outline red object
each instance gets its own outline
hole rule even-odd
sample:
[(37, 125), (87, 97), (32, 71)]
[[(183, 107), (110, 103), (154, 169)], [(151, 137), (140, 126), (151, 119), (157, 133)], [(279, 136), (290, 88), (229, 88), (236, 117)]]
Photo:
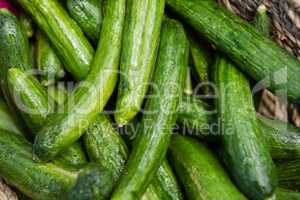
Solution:
[(6, 0), (0, 0), (0, 9), (4, 8), (5, 9), (9, 10), (10, 11), (16, 15), (17, 14), (16, 10), (12, 5), (11, 3)]

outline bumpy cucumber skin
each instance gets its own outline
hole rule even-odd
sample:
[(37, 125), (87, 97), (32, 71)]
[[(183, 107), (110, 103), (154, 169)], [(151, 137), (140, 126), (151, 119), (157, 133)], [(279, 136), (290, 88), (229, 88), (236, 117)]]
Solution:
[(47, 38), (39, 31), (36, 34), (36, 47), (35, 52), (37, 68), (40, 70), (41, 74), (41, 83), (46, 86), (53, 84), (58, 79), (63, 77), (65, 73), (61, 62), (53, 48), (51, 47)]
[(91, 62), (92, 62), (94, 54), (94, 50), (86, 38), (81, 30), (78, 26), (71, 18), (57, 0), (16, 0), (16, 4), (17, 3), (30, 13), (34, 20), (37, 24), (45, 33), (51, 42), (56, 51), (60, 57), (67, 71), (68, 71), (72, 74), (74, 78), (80, 80), (86, 77), (89, 71)]
[(1, 149), (0, 156), (0, 176), (11, 185), (19, 189), (21, 192), (34, 199), (41, 200), (51, 200), (64, 199), (66, 196), (68, 191), (75, 183), (77, 175), (74, 173), (69, 172), (52, 164), (42, 164), (32, 160), (32, 147), (23, 137), (0, 130), (0, 145)]
[(113, 177), (113, 181), (116, 182), (119, 178), (122, 172), (126, 162), (128, 155), (128, 150), (126, 145), (122, 139), (117, 131), (115, 130), (107, 116), (103, 114), (97, 116), (96, 120), (90, 125), (86, 132), (84, 136), (84, 141), (86, 150), (90, 159), (94, 162), (98, 163), (102, 166), (107, 168), (111, 170)]
[[(45, 161), (50, 160), (62, 150), (80, 138), (91, 123), (102, 110), (113, 92), (117, 81), (117, 73), (121, 48), (121, 42), (125, 12), (125, 0), (107, 0), (104, 8), (105, 13), (101, 31), (101, 35), (98, 48), (95, 57), (91, 66), (91, 70), (85, 81), (81, 82), (77, 88), (70, 94), (67, 102), (61, 106), (67, 110), (63, 113), (54, 114), (47, 119), (47, 123), (39, 132), (35, 139), (34, 148), (34, 153), (41, 159)], [(72, 101), (72, 106), (67, 104)]]
[(195, 139), (194, 139), (177, 135), (172, 138), (172, 142), (169, 148), (171, 162), (175, 169), (175, 171), (179, 178), (184, 188), (189, 199), (202, 200), (245, 200), (247, 199), (237, 188), (231, 180), (221, 164), (209, 149), (204, 145), (200, 143)]
[[(299, 80), (300, 74), (300, 65), (299, 61), (277, 45), (276, 43), (262, 34), (255, 30), (255, 28), (235, 15), (220, 6), (213, 0), (166, 0), (166, 3), (188, 23), (204, 36), (220, 50), (226, 54), (241, 69), (257, 81), (263, 80), (264, 85), (280, 95), (286, 92), (289, 99), (294, 102), (298, 102), (300, 98), (300, 84)], [(267, 80), (271, 74), (270, 81)]]
[(94, 42), (95, 43), (97, 43), (100, 36), (101, 26), (103, 18), (102, 7), (102, 1), (104, 0), (67, 0), (66, 3), (68, 11), (71, 16), (77, 23), (81, 28), (88, 38)]
[[(39, 129), (45, 124), (47, 120), (47, 116), (53, 112), (55, 107), (55, 102), (48, 96), (46, 91), (43, 87), (38, 81), (35, 77), (28, 75), (21, 70), (16, 68), (11, 68), (8, 72), (8, 84), (11, 95), (16, 103), (16, 105), (20, 105), (21, 113), (27, 124), (31, 129), (33, 134), (36, 134)], [(57, 164), (58, 163), (66, 164), (76, 166), (85, 165), (87, 161), (84, 152), (79, 144), (75, 144), (63, 151), (63, 153), (55, 160)]]
[(179, 100), (183, 90), (186, 74), (186, 68), (188, 60), (188, 43), (182, 26), (177, 22), (173, 20), (164, 20), (162, 28), (161, 39), (156, 68), (154, 75), (153, 83), (156, 87), (154, 91), (150, 91), (150, 95), (159, 95), (159, 98), (149, 99), (146, 104), (145, 110), (155, 112), (148, 115), (144, 115), (141, 122), (143, 126), (139, 131), (138, 137), (135, 142), (124, 173), (119, 182), (112, 197), (113, 200), (125, 199), (128, 200), (140, 198), (153, 178), (165, 155), (171, 137), (172, 129), (177, 117), (176, 113)]
[(124, 30), (124, 34), (122, 48), (122, 54), (120, 64), (120, 75), (119, 92), (117, 102), (115, 117), (117, 123), (121, 125), (125, 125), (134, 118), (141, 108), (144, 98), (147, 92), (152, 73), (155, 66), (156, 55), (159, 43), (159, 38), (163, 16), (165, 3), (165, 0), (140, 0), (142, 1), (129, 0), (127, 3), (127, 11)]
[(262, 134), (261, 129), (257, 121), (249, 83), (243, 74), (234, 67), (231, 63), (221, 56), (217, 56), (213, 71), (213, 76), (216, 86), (218, 89), (218, 98), (216, 101), (216, 105), (221, 122), (221, 130), (223, 159), (238, 187), (250, 198), (259, 200), (272, 196), (277, 184), (275, 168), (269, 153)]
[(59, 84), (57, 85), (58, 86), (54, 85), (47, 87), (47, 92), (49, 96), (53, 99), (59, 104), (61, 104), (65, 102), (68, 96), (68, 92), (64, 86)]
[(22, 129), (20, 127), (17, 120), (12, 116), (9, 110), (9, 108), (3, 99), (0, 99), (0, 130), (2, 130), (18, 134), (19, 135), (23, 135)]

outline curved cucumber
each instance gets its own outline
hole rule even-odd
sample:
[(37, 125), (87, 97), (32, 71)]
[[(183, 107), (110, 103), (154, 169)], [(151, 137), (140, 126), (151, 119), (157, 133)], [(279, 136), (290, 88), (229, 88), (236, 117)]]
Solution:
[(32, 147), (23, 137), (0, 130), (0, 149), (1, 147), (0, 156), (0, 176), (9, 184), (17, 188), (23, 193), (32, 198), (38, 200), (51, 200), (64, 199), (71, 187), (75, 184), (77, 176), (76, 173), (72, 173), (56, 166), (52, 164), (43, 164), (32, 160)]
[(121, 74), (120, 78), (119, 91), (117, 102), (115, 118), (117, 123), (121, 125), (125, 125), (134, 118), (139, 111), (141, 107), (148, 88), (149, 82), (151, 78), (152, 72), (155, 65), (156, 55), (159, 43), (159, 37), (164, 10), (165, 0), (143, 0), (139, 1), (129, 0), (127, 3), (127, 10), (124, 33), (122, 48), (123, 49), (120, 64), (120, 70)]
[(53, 84), (56, 80), (63, 77), (65, 73), (63, 69), (63, 66), (60, 60), (50, 45), (48, 40), (39, 30), (36, 34), (36, 50), (35, 48), (36, 54), (36, 60), (37, 68), (40, 70), (41, 74), (41, 83), (46, 86)]
[[(15, 68), (11, 68), (8, 72), (8, 81), (9, 89), (15, 103), (21, 111), (23, 117), (34, 134), (46, 123), (48, 114), (54, 113), (55, 103), (52, 99), (48, 97), (46, 90), (34, 77), (26, 74), (22, 70)], [(81, 147), (75, 144), (74, 144), (63, 152), (56, 161), (64, 163), (71, 165), (78, 166), (85, 164), (87, 162), (85, 156)]]
[(285, 51), (269, 38), (265, 37), (252, 26), (245, 21), (219, 5), (213, 0), (166, 0), (167, 4), (187, 22), (211, 42), (220, 50), (226, 54), (238, 67), (257, 81), (262, 81), (262, 84), (279, 95), (287, 93), (288, 98), (294, 102), (298, 102), (300, 98), (300, 84), (299, 80), (300, 74), (299, 61), (294, 57)]
[(127, 199), (125, 200), (140, 198), (153, 178), (165, 155), (171, 138), (172, 128), (176, 120), (176, 113), (179, 100), (183, 90), (186, 74), (186, 69), (188, 58), (188, 43), (182, 26), (177, 22), (173, 20), (165, 20), (162, 27), (160, 46), (153, 82), (156, 87), (149, 93), (154, 96), (159, 94), (159, 98), (153, 98), (147, 101), (145, 109), (154, 113), (143, 116), (142, 121), (143, 126), (140, 130), (128, 162), (126, 169), (117, 186), (112, 196), (112, 200)]
[(98, 42), (100, 36), (101, 26), (103, 18), (102, 7), (102, 1), (104, 0), (67, 0), (67, 7), (68, 11), (71, 16), (77, 23), (90, 40), (91, 40), (96, 43)]
[(22, 130), (16, 119), (12, 116), (7, 105), (4, 100), (0, 99), (0, 130), (2, 130), (18, 134), (19, 135), (23, 135)]
[(243, 74), (239, 71), (228, 61), (220, 56), (216, 59), (213, 76), (216, 86), (218, 89), (219, 97), (216, 102), (219, 118), (221, 122), (221, 130), (223, 159), (231, 175), (239, 187), (249, 198), (258, 200), (270, 197), (272, 196), (277, 184), (275, 168), (269, 153), (262, 134), (261, 129), (257, 121), (249, 83)]
[[(76, 141), (82, 136), (84, 132), (93, 121), (99, 113), (101, 113), (114, 90), (117, 80), (117, 73), (121, 48), (121, 40), (125, 15), (125, 0), (107, 0), (104, 8), (105, 14), (102, 26), (101, 35), (98, 48), (95, 57), (91, 66), (91, 70), (85, 81), (81, 82), (77, 88), (70, 94), (68, 100), (62, 106), (66, 112), (55, 114), (47, 119), (47, 123), (39, 132), (35, 139), (34, 152), (37, 156), (43, 160), (51, 160), (63, 149)], [(70, 102), (73, 104), (70, 106)]]
[[(127, 147), (123, 140), (119, 134), (114, 128), (110, 122), (109, 118), (101, 113), (97, 118), (88, 128), (84, 137), (85, 146), (90, 159), (91, 160), (110, 170), (113, 176), (112, 180), (115, 184), (117, 182), (123, 171), (129, 154)], [(166, 160), (164, 160), (163, 163), (157, 171), (156, 176), (143, 195), (141, 199), (147, 200), (164, 199), (177, 200), (182, 199), (181, 193), (179, 187), (171, 169)]]
[(172, 163), (179, 178), (184, 188), (189, 199), (198, 200), (208, 200), (212, 199), (217, 200), (245, 200), (247, 199), (237, 188), (231, 180), (221, 164), (209, 149), (204, 145), (198, 142), (194, 139), (188, 137), (178, 136), (174, 136), (172, 140), (170, 147), (170, 154)]
[(79, 79), (85, 78), (89, 71), (92, 60), (94, 55), (94, 51), (92, 47), (87, 40), (81, 30), (77, 25), (71, 18), (63, 8), (58, 1), (54, 0), (19, 0), (15, 2), (19, 4), (25, 9), (29, 12), (41, 30), (43, 30), (51, 42), (56, 51), (59, 55), (67, 70), (72, 74), (74, 78)]

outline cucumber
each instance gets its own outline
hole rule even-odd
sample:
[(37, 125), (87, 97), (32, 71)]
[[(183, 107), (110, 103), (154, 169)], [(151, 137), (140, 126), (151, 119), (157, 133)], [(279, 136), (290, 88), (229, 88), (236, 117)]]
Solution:
[(300, 74), (299, 61), (294, 57), (281, 48), (272, 40), (263, 36), (263, 34), (258, 32), (255, 28), (234, 14), (218, 5), (214, 0), (166, 0), (166, 2), (170, 8), (180, 15), (184, 20), (192, 26), (219, 49), (224, 53), (243, 71), (257, 81), (263, 80), (262, 84), (269, 89), (279, 95), (286, 95), (292, 101), (297, 103), (300, 97), (300, 84), (299, 80)]
[[(119, 134), (114, 128), (110, 122), (109, 117), (101, 113), (97, 118), (89, 127), (86, 132), (84, 136), (84, 141), (87, 152), (91, 161), (98, 163), (102, 166), (108, 168), (111, 172), (113, 176), (112, 179), (115, 184), (119, 178), (122, 174), (123, 170), (129, 154), (127, 147), (123, 140)], [(142, 199), (147, 200), (164, 199), (177, 200), (182, 199), (182, 196), (179, 187), (175, 178), (172, 171), (169, 166), (167, 160), (164, 160), (162, 164), (158, 170), (156, 176), (148, 187), (145, 193), (143, 194)]]
[(165, 0), (143, 0), (139, 1), (129, 0), (127, 3), (127, 10), (122, 48), (123, 49), (120, 64), (120, 80), (116, 107), (115, 120), (120, 126), (125, 125), (133, 119), (139, 111), (141, 107), (148, 88), (149, 83), (154, 66), (155, 65), (156, 55), (159, 43), (159, 36), (164, 12)]
[(47, 88), (47, 92), (49, 96), (53, 99), (59, 104), (61, 104), (65, 102), (68, 96), (68, 92), (64, 86), (60, 84), (56, 85), (48, 86)]
[(27, 38), (32, 38), (34, 34), (34, 26), (32, 18), (29, 17), (25, 12), (21, 11), (18, 18), (19, 18), (19, 20), (20, 24), (23, 29), (23, 30), (26, 34)]
[(191, 75), (190, 69), (191, 68), (187, 67), (187, 75), (185, 84), (184, 93), (187, 95), (192, 95), (193, 93), (193, 89)]
[(36, 162), (32, 160), (32, 146), (23, 137), (0, 130), (0, 149), (1, 147), (0, 156), (0, 177), (4, 179), (8, 184), (17, 188), (23, 193), (32, 198), (38, 200), (50, 200), (63, 199), (66, 197), (67, 193), (76, 182), (77, 174), (65, 170), (50, 163), (44, 164)]
[(221, 164), (209, 149), (204, 145), (198, 142), (194, 139), (177, 135), (172, 138), (172, 142), (169, 148), (170, 156), (171, 161), (180, 180), (185, 190), (188, 199), (198, 200), (218, 200), (237, 200), (241, 199), (245, 200), (247, 199), (237, 188), (233, 183), (226, 172)]
[(296, 159), (281, 163), (278, 163), (276, 167), (278, 176), (279, 185), (280, 187), (285, 189), (296, 190), (296, 191), (300, 189), (300, 158), (296, 158)]
[[(126, 199), (138, 199), (145, 191), (159, 167), (166, 153), (171, 136), (173, 126), (176, 120), (176, 112), (180, 97), (183, 91), (186, 68), (188, 60), (188, 43), (182, 26), (177, 21), (171, 20), (164, 20), (162, 28), (160, 46), (153, 82), (156, 88), (149, 92), (151, 96), (159, 95), (159, 98), (151, 98), (146, 103), (145, 110), (151, 112), (151, 114), (143, 116), (142, 121), (143, 126), (139, 131), (138, 136), (133, 146), (132, 152), (127, 163), (126, 169), (121, 178), (118, 185), (115, 190), (111, 199), (113, 200)], [(159, 112), (162, 108), (164, 112)]]
[(56, 54), (56, 53), (50, 45), (48, 39), (39, 31), (38, 30), (35, 37), (36, 41), (36, 50), (35, 48), (36, 54), (36, 61), (37, 67), (39, 70), (41, 74), (41, 83), (46, 86), (53, 84), (57, 80), (63, 77), (65, 73), (63, 69), (63, 66), (60, 60)]
[[(15, 103), (21, 111), (23, 117), (34, 134), (43, 127), (47, 120), (47, 116), (53, 113), (55, 108), (55, 103), (52, 99), (48, 97), (46, 90), (34, 77), (26, 74), (20, 69), (15, 68), (11, 68), (8, 72), (8, 82), (9, 90), (13, 99)], [(85, 155), (82, 149), (79, 144), (74, 144), (63, 152), (56, 161), (65, 164), (76, 166), (80, 166), (87, 163)]]
[(45, 32), (45, 33), (58, 54), (66, 69), (68, 71), (72, 74), (74, 78), (80, 80), (86, 77), (89, 71), (91, 62), (92, 62), (94, 54), (94, 50), (85, 37), (81, 30), (78, 26), (71, 18), (63, 8), (58, 1), (54, 0), (19, 0), (15, 2), (22, 6), (32, 17), (40, 29)]
[(15, 133), (19, 135), (23, 135), (22, 128), (21, 130), (20, 125), (18, 122), (12, 115), (9, 110), (9, 108), (3, 99), (0, 99), (0, 130), (3, 130), (9, 132)]
[(125, 0), (107, 0), (104, 8), (105, 12), (99, 44), (94, 60), (91, 66), (91, 70), (85, 81), (81, 82), (77, 88), (73, 90), (65, 104), (63, 104), (57, 109), (63, 111), (65, 108), (65, 112), (55, 114), (47, 119), (47, 123), (39, 132), (35, 139), (34, 148), (34, 153), (41, 159), (45, 161), (53, 159), (63, 149), (76, 141), (82, 136), (84, 132), (97, 116), (103, 109), (114, 90), (117, 80), (117, 73), (121, 48), (121, 40), (125, 15)]
[(282, 189), (278, 189), (276, 195), (276, 199), (279, 200), (300, 200), (300, 193), (298, 192), (291, 191)]
[(102, 1), (104, 0), (67, 0), (66, 3), (67, 8), (70, 15), (77, 23), (89, 39), (96, 43), (98, 42), (100, 36), (101, 26), (103, 18), (102, 7)]
[(258, 30), (264, 35), (269, 37), (270, 36), (270, 32), (271, 24), (269, 17), (267, 14), (267, 10), (266, 6), (262, 4), (262, 5), (258, 7), (256, 14), (254, 18), (253, 23), (257, 30)]
[(213, 78), (217, 89), (218, 87), (218, 98), (215, 103), (218, 110), (219, 119), (221, 123), (222, 153), (225, 164), (230, 172), (230, 174), (237, 184), (238, 187), (251, 199), (258, 200), (268, 198), (272, 196), (277, 185), (275, 168), (269, 153), (262, 134), (261, 129), (257, 121), (250, 86), (248, 81), (244, 75), (239, 71), (231, 63), (221, 56), (217, 56), (213, 71)]

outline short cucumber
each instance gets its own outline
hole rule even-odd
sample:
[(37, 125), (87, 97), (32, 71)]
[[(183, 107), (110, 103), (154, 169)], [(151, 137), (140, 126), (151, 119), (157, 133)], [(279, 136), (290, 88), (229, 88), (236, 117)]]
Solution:
[(100, 36), (101, 26), (103, 18), (102, 7), (102, 1), (104, 0), (67, 0), (66, 3), (68, 11), (70, 15), (77, 23), (89, 39), (96, 43), (98, 42)]
[(51, 47), (47, 38), (39, 31), (38, 30), (35, 36), (36, 46), (35, 52), (37, 68), (38, 68), (41, 74), (41, 83), (46, 86), (53, 84), (57, 80), (63, 77), (65, 73), (63, 69), (63, 66), (61, 62), (53, 48)]
[(75, 22), (71, 18), (57, 0), (15, 0), (20, 5), (31, 15), (38, 26), (41, 30), (45, 32), (51, 43), (60, 57), (67, 71), (71, 73), (75, 79), (81, 79), (85, 78), (89, 71), (92, 60), (94, 55), (94, 51), (92, 47), (87, 40), (81, 30)]
[(105, 13), (101, 31), (101, 35), (97, 51), (91, 67), (91, 71), (85, 80), (80, 83), (77, 88), (72, 91), (67, 101), (57, 109), (62, 111), (61, 113), (55, 114), (47, 119), (47, 123), (39, 132), (35, 139), (34, 148), (34, 153), (41, 159), (45, 161), (53, 159), (59, 152), (79, 139), (84, 133), (84, 132), (102, 110), (106, 104), (114, 90), (117, 80), (117, 73), (121, 48), (121, 41), (123, 28), (123, 24), (125, 16), (125, 0), (107, 0), (104, 8)]
[(168, 19), (163, 22), (161, 36), (160, 45), (156, 68), (154, 73), (153, 82), (155, 86), (150, 92), (151, 96), (159, 95), (159, 98), (151, 98), (146, 103), (145, 110), (153, 113), (143, 116), (142, 123), (143, 127), (139, 129), (138, 136), (133, 146), (132, 152), (127, 163), (126, 169), (117, 186), (112, 196), (112, 200), (119, 200), (121, 199), (128, 200), (140, 198), (153, 178), (161, 163), (166, 153), (172, 133), (172, 128), (176, 120), (176, 113), (179, 100), (183, 90), (186, 74), (186, 68), (188, 60), (188, 42), (183, 27), (177, 21)]
[(3, 99), (0, 99), (0, 130), (3, 130), (9, 132), (15, 133), (19, 135), (23, 135), (22, 128), (21, 130), (20, 125), (16, 119), (11, 114), (9, 110), (9, 108)]
[(152, 73), (155, 66), (156, 55), (159, 43), (159, 38), (165, 3), (165, 0), (142, 0), (138, 1), (130, 0), (127, 3), (127, 11), (124, 32), (123, 36), (122, 53), (120, 64), (120, 79), (115, 117), (116, 122), (120, 125), (125, 125), (133, 119), (139, 111), (141, 107), (148, 88)]
[(238, 187), (251, 199), (258, 200), (271, 197), (273, 194), (277, 184), (275, 168), (261, 132), (261, 128), (257, 122), (252, 95), (249, 83), (245, 76), (239, 71), (227, 60), (221, 56), (217, 56), (213, 71), (213, 78), (218, 90), (218, 98), (215, 103), (218, 111), (218, 116), (221, 123), (221, 134), (222, 146), (221, 150), (223, 155), (223, 159), (232, 177), (236, 182)]
[(292, 190), (300, 190), (300, 158), (297, 158), (292, 160), (280, 163), (277, 164), (277, 170), (279, 185), (282, 188)]
[(166, 3), (188, 23), (192, 26), (207, 39), (211, 42), (220, 50), (224, 53), (243, 71), (257, 81), (262, 81), (262, 84), (279, 95), (287, 95), (290, 100), (297, 103), (300, 98), (300, 82), (298, 81), (300, 76), (300, 62), (294, 57), (285, 51), (269, 38), (265, 37), (252, 26), (245, 21), (219, 5), (213, 0), (166, 0)]
[[(55, 102), (48, 96), (45, 88), (32, 76), (25, 74), (22, 70), (15, 68), (11, 68), (8, 72), (8, 84), (11, 95), (15, 103), (21, 111), (23, 117), (34, 134), (43, 127), (47, 120), (47, 116), (53, 113), (55, 108)], [(56, 161), (58, 161), (72, 165), (77, 166), (84, 165), (87, 161), (85, 155), (82, 149), (79, 144), (74, 144), (63, 152)]]
[[(102, 114), (98, 116), (96, 120), (88, 128), (84, 137), (85, 146), (90, 159), (91, 160), (109, 169), (113, 176), (113, 180), (115, 184), (119, 178), (122, 174), (129, 154), (127, 147), (123, 140), (119, 134), (114, 128), (111, 123), (107, 115)], [(182, 199), (182, 196), (179, 187), (171, 169), (166, 160), (164, 160), (163, 163), (157, 171), (156, 176), (143, 195), (142, 199), (147, 200), (163, 199), (168, 200), (178, 200)]]
[(38, 200), (50, 200), (63, 199), (67, 194), (70, 189), (76, 182), (77, 174), (67, 171), (52, 164), (44, 164), (36, 162), (32, 160), (32, 147), (23, 137), (0, 130), (0, 149), (1, 147), (0, 156), (0, 177), (4, 179), (8, 184), (17, 188), (23, 193), (32, 198)]
[(247, 199), (238, 189), (231, 180), (221, 164), (209, 149), (204, 145), (200, 143), (195, 139), (194, 139), (177, 135), (172, 138), (171, 144), (169, 148), (171, 162), (175, 169), (177, 175), (184, 188), (187, 195), (188, 199), (199, 200), (245, 200)]
[(32, 18), (27, 15), (24, 11), (21, 11), (18, 17), (19, 19), (20, 24), (23, 29), (23, 31), (27, 34), (25, 35), (29, 38), (32, 38), (34, 34), (34, 24)]

